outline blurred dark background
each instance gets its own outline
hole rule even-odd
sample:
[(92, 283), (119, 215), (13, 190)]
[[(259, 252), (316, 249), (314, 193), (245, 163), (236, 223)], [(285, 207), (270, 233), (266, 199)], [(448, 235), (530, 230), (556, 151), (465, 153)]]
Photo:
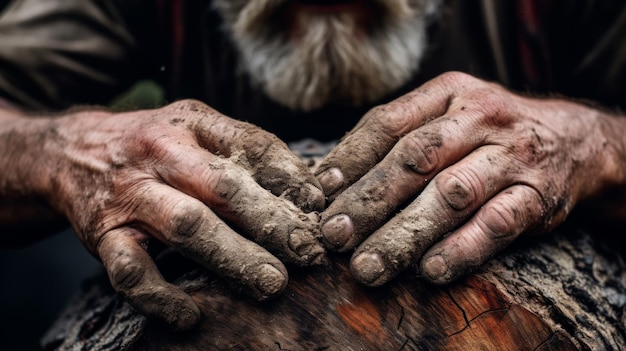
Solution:
[(41, 350), (40, 339), (72, 296), (78, 292), (82, 281), (100, 271), (101, 265), (82, 245), (72, 231), (68, 229), (26, 248), (9, 250), (0, 250), (0, 281), (2, 285), (0, 289), (0, 350), (9, 351), (26, 351)]

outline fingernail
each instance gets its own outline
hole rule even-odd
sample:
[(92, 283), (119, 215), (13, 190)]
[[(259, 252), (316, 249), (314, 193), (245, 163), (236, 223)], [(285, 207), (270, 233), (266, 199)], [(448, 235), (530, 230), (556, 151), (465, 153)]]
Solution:
[(342, 249), (353, 235), (354, 229), (351, 219), (346, 214), (339, 214), (330, 218), (321, 228), (322, 234), (327, 244), (336, 249)]
[(448, 270), (448, 266), (446, 260), (441, 255), (437, 254), (426, 259), (425, 260), (422, 266), (423, 274), (427, 276), (431, 280), (435, 281), (439, 280), (445, 276)]
[(375, 283), (382, 275), (385, 271), (385, 266), (383, 260), (378, 253), (361, 253), (352, 260), (351, 265), (351, 271), (354, 277), (361, 282), (368, 285), (379, 285)]
[(270, 264), (262, 264), (259, 268), (256, 278), (255, 286), (259, 293), (258, 300), (265, 300), (281, 293), (287, 285), (288, 280), (285, 274)]
[(320, 182), (326, 196), (331, 196), (343, 186), (345, 179), (342, 172), (337, 168), (331, 168), (318, 175), (318, 179)]

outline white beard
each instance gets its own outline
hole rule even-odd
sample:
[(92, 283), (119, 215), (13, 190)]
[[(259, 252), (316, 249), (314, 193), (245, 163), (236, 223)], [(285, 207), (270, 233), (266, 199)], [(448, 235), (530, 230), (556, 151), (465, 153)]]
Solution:
[(216, 7), (225, 19), (226, 28), (230, 33), (240, 54), (242, 67), (270, 98), (289, 108), (310, 111), (331, 103), (337, 103), (358, 106), (373, 102), (392, 92), (408, 81), (416, 72), (426, 48), (426, 30), (430, 17), (438, 11), (441, 0), (369, 0), (382, 11), (376, 14), (376, 21), (365, 28), (353, 12), (324, 13), (301, 11), (294, 12), (291, 24), (286, 25), (278, 19), (279, 9), (285, 9), (288, 0), (214, 0)]

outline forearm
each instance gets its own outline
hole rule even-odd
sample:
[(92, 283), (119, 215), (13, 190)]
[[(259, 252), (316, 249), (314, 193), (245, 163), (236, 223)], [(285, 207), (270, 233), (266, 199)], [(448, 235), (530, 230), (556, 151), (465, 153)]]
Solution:
[(44, 163), (46, 133), (49, 132), (50, 120), (39, 118), (26, 118), (21, 112), (5, 108), (0, 111), (0, 174), (0, 246), (18, 246), (26, 244), (53, 233), (67, 225), (66, 220), (49, 206), (45, 196), (44, 188), (48, 187), (49, 175)]

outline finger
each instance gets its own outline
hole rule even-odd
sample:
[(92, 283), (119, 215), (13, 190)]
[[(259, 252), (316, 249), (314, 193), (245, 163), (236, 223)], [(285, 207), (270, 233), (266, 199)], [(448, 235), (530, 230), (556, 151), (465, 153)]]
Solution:
[[(323, 237), (327, 246), (340, 251), (345, 251), (354, 247), (384, 223), (394, 211), (421, 191), (435, 174), (469, 153), (482, 142), (484, 131), (475, 124), (461, 123), (463, 111), (451, 113), (408, 134), (400, 140), (384, 159), (369, 172), (338, 196), (322, 214), (321, 227)], [(458, 139), (457, 135), (469, 135)]]
[(481, 208), (470, 221), (428, 250), (421, 261), (421, 272), (425, 277), (433, 282), (442, 284), (450, 282), (473, 270), (495, 254), (507, 246), (522, 233), (530, 231), (540, 226), (542, 216), (540, 195), (532, 188), (524, 185), (515, 185), (500, 193)]
[(205, 150), (182, 144), (177, 146), (176, 154), (185, 155), (172, 160), (166, 164), (155, 166), (160, 177), (185, 193), (197, 198), (206, 204), (222, 218), (226, 219), (231, 225), (235, 226), (257, 243), (269, 250), (284, 261), (301, 265), (319, 264), (325, 261), (325, 251), (321, 243), (317, 214), (306, 215), (288, 200), (274, 196), (254, 181), (248, 172), (226, 159), (218, 157)]
[(241, 287), (243, 291), (260, 300), (272, 297), (283, 291), (287, 283), (287, 270), (281, 262), (262, 247), (240, 236), (228, 226), (200, 201), (163, 184), (155, 183), (145, 188), (136, 205), (134, 220), (144, 226), (150, 233), (182, 254), (201, 264), (214, 273)]
[(382, 285), (416, 262), (422, 255), (424, 251), (465, 220), (490, 198), (500, 191), (515, 182), (515, 173), (499, 151), (499, 146), (485, 146), (472, 153), (461, 161), (442, 172), (426, 187), (420, 196), (397, 215), (375, 232), (357, 248), (351, 261), (351, 271), (359, 281), (371, 285)]
[(375, 107), (366, 114), (358, 125), (348, 134), (340, 142), (323, 161), (316, 172), (318, 178), (326, 195), (332, 200), (342, 191), (361, 177), (384, 157), (401, 137), (430, 121), (443, 115), (447, 110), (454, 96), (462, 90), (463, 84), (470, 76), (454, 72), (445, 74), (426, 83), (412, 92), (397, 99), (388, 104)]
[(233, 162), (250, 171), (253, 177), (261, 186), (274, 194), (285, 198), (291, 201), (306, 212), (322, 210), (325, 204), (325, 197), (317, 180), (302, 160), (292, 153), (286, 144), (274, 135), (251, 124), (227, 117), (199, 102), (191, 100), (186, 100), (173, 107), (192, 112), (196, 116), (197, 122), (193, 125), (193, 129), (200, 145), (212, 152), (229, 158)]
[(199, 308), (189, 296), (178, 287), (165, 281), (159, 272), (155, 264), (149, 255), (137, 241), (137, 236), (142, 236), (137, 230), (126, 227), (111, 230), (103, 236), (97, 248), (98, 254), (108, 274), (113, 288), (126, 298), (131, 305), (143, 314), (160, 320), (180, 330), (188, 329), (197, 323), (201, 316)]

